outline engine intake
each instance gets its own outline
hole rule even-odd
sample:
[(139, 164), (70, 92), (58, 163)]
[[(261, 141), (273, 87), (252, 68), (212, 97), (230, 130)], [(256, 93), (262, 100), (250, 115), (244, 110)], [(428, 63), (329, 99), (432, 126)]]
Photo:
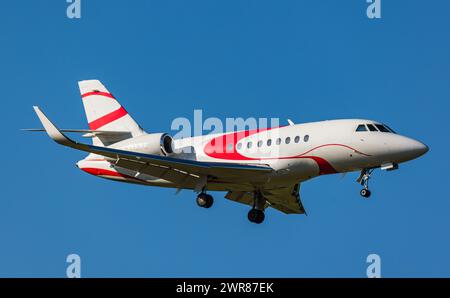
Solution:
[(165, 156), (174, 152), (173, 144), (173, 140), (171, 136), (167, 134), (162, 134), (160, 141), (160, 145), (161, 151)]

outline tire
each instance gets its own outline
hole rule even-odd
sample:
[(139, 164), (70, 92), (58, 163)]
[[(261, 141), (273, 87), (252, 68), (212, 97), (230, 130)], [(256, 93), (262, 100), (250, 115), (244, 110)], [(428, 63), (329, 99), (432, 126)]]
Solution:
[(248, 217), (249, 221), (254, 223), (259, 224), (263, 222), (265, 218), (265, 216), (264, 211), (256, 209), (251, 209), (248, 214)]
[(196, 202), (199, 207), (205, 207), (205, 206), (207, 203), (207, 197), (206, 197), (207, 195), (203, 193), (201, 193), (197, 196), (196, 201)]
[(369, 198), (371, 194), (370, 190), (366, 189), (362, 189), (360, 192), (360, 195), (366, 198)]
[(196, 201), (198, 206), (204, 208), (210, 208), (213, 204), (214, 200), (212, 196), (208, 194), (204, 193), (200, 193), (197, 197)]
[(213, 205), (214, 201), (213, 197), (211, 195), (207, 194), (206, 197), (206, 204), (202, 207), (206, 208), (210, 208)]

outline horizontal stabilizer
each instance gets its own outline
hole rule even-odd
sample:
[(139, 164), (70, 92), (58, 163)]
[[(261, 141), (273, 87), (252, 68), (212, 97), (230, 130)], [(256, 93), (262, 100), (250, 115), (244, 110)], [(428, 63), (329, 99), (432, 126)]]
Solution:
[[(127, 131), (115, 131), (97, 130), (75, 129), (61, 129), (58, 131), (62, 132), (75, 133), (84, 133), (83, 137), (89, 137), (102, 136), (106, 137), (110, 136), (111, 137), (115, 137), (123, 139), (130, 138), (131, 136), (131, 132)], [(21, 129), (22, 131), (39, 132), (43, 132), (47, 131), (44, 129), (34, 128), (32, 129)]]

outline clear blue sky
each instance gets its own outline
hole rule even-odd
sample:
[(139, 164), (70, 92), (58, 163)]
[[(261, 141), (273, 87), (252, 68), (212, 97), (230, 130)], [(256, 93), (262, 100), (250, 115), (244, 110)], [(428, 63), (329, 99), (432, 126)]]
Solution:
[[(381, 255), (383, 276), (450, 276), (450, 206), (448, 165), (450, 88), (450, 5), (448, 1), (382, 1), (382, 20), (369, 20), (366, 16), (366, 1), (255, 1), (105, 1), (82, 1), (82, 19), (72, 20), (66, 17), (66, 1), (2, 1), (0, 5), (0, 78), (2, 93), (2, 158), (0, 209), (0, 276), (65, 276), (67, 254), (78, 253), (82, 260), (82, 276), (179, 277), (219, 276), (236, 277), (268, 276), (285, 277), (365, 277), (367, 254), (374, 253)], [(203, 109), (205, 117), (278, 117), (303, 122), (327, 119), (362, 117), (386, 122), (400, 133), (424, 141), (432, 149), (424, 157), (400, 166), (399, 172), (377, 172), (371, 182), (373, 195), (369, 201), (360, 197), (356, 173), (321, 177), (303, 184), (301, 195), (309, 216), (288, 216), (268, 209), (265, 223), (259, 226), (247, 222), (248, 207), (225, 200), (224, 193), (215, 193), (216, 205), (209, 210), (197, 208), (192, 191), (182, 191), (177, 197), (174, 190), (122, 184), (96, 178), (78, 170), (74, 163), (84, 157), (84, 153), (57, 146), (43, 134), (23, 133), (19, 128), (40, 126), (31, 106), (38, 103), (60, 127), (87, 128), (76, 81), (94, 78), (102, 80), (133, 116), (149, 132), (170, 132), (171, 121), (178, 116), (192, 118), (194, 109)]]

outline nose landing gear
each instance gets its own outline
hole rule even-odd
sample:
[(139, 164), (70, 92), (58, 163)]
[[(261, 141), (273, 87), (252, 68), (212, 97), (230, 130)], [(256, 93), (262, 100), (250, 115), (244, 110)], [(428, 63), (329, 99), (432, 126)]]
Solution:
[(369, 180), (374, 169), (363, 169), (358, 179), (357, 180), (363, 187), (364, 188), (360, 191), (360, 195), (366, 198), (369, 198), (371, 194), (371, 192), (369, 189)]

